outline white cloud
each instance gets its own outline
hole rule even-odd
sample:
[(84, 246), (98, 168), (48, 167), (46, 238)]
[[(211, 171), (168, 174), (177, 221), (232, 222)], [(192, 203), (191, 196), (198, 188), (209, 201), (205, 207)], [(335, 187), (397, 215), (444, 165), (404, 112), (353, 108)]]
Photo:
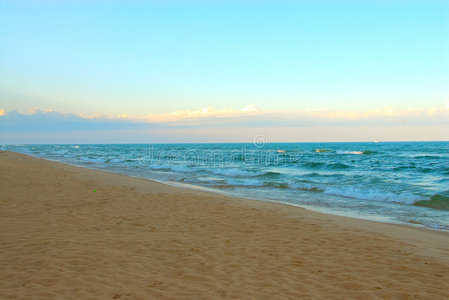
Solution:
[(222, 109), (218, 110), (212, 107), (208, 107), (194, 111), (176, 111), (171, 113), (161, 114), (150, 114), (145, 117), (136, 117), (125, 115), (128, 120), (156, 123), (185, 124), (193, 123), (197, 124), (203, 122), (210, 123), (210, 122), (241, 121), (249, 119), (254, 120), (277, 120), (281, 121), (294, 120), (302, 120), (332, 122), (344, 122), (365, 121), (379, 119), (396, 119), (403, 118), (420, 119), (433, 116), (437, 117), (442, 116), (449, 117), (449, 108), (440, 107), (425, 110), (412, 108), (404, 109), (399, 109), (388, 107), (382, 109), (362, 111), (348, 110), (334, 110), (330, 109), (318, 110), (284, 111), (266, 111), (259, 109), (252, 105), (248, 105), (243, 108), (238, 110), (232, 109)]
[(0, 109), (0, 116), (14, 122), (15, 126), (22, 127), (22, 123), (33, 124), (38, 128), (40, 124), (63, 123), (71, 122), (72, 127), (83, 124), (83, 128), (107, 124), (113, 127), (129, 125), (146, 127), (150, 125), (176, 127), (191, 126), (200, 127), (217, 126), (230, 127), (243, 126), (276, 127), (326, 126), (337, 125), (351, 126), (370, 125), (382, 126), (403, 123), (412, 123), (416, 125), (437, 124), (449, 124), (449, 108), (444, 107), (427, 109), (428, 110), (410, 108), (406, 109), (399, 109), (388, 107), (383, 109), (362, 111), (348, 110), (333, 110), (329, 109), (319, 110), (285, 111), (264, 111), (250, 104), (240, 109), (227, 108), (219, 109), (212, 107), (207, 107), (197, 110), (187, 110), (161, 114), (149, 114), (145, 116), (133, 116), (124, 113), (114, 117), (98, 113), (91, 115), (63, 113), (52, 110), (42, 111), (35, 107), (29, 110), (29, 114), (22, 114), (15, 112), (6, 113), (4, 109)]
[(114, 117), (101, 114), (90, 115), (63, 113), (52, 110), (44, 111), (34, 108), (26, 114), (0, 109), (0, 143), (54, 142), (71, 142), (71, 137), (77, 136), (76, 142), (171, 142), (218, 142), (233, 142), (250, 141), (254, 134), (262, 132), (274, 142), (289, 141), (351, 141), (374, 140), (449, 140), (449, 108), (444, 107), (428, 109), (399, 109), (388, 107), (383, 109), (362, 111), (338, 110), (266, 111), (248, 105), (240, 109), (217, 109), (210, 107), (197, 110), (176, 111), (164, 114), (150, 114), (144, 117), (124, 114)]
[(197, 110), (174, 111), (174, 112), (162, 114), (149, 114), (145, 117), (134, 117), (126, 115), (122, 115), (121, 117), (125, 116), (126, 119), (133, 119), (142, 121), (155, 122), (174, 122), (199, 120), (212, 117), (221, 118), (244, 117), (242, 116), (254, 115), (260, 112), (258, 108), (251, 104), (237, 110), (232, 108), (217, 109), (213, 107), (205, 107), (201, 109)]

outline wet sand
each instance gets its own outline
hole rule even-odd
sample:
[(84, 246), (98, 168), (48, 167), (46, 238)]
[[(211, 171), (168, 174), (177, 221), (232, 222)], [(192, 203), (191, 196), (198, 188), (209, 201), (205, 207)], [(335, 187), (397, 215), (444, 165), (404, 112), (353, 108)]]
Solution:
[(62, 164), (11, 152), (0, 152), (0, 299), (58, 298), (133, 299), (208, 299), (223, 298), (266, 299), (351, 299), (449, 299), (449, 233), (390, 224), (379, 223), (323, 214), (291, 206), (237, 198), (201, 191), (175, 187), (152, 181)]

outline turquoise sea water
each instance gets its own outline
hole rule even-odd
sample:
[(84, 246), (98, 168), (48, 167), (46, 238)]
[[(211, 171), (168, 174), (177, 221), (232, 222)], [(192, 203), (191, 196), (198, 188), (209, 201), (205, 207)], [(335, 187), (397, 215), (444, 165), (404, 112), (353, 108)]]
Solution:
[(3, 145), (1, 148), (61, 162), (168, 182), (175, 182), (204, 187), (239, 196), (283, 202), (329, 213), (385, 222), (409, 224), (413, 226), (422, 226), (442, 230), (449, 230), (449, 142), (321, 143), (265, 143), (261, 140), (251, 144), (190, 144), (58, 145)]

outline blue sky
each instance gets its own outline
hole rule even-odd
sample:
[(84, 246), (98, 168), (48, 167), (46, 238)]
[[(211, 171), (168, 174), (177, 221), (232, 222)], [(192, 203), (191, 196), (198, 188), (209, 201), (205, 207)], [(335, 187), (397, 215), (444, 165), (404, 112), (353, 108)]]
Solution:
[[(419, 126), (436, 126), (437, 130), (448, 128), (445, 122), (434, 125), (428, 112), (437, 109), (444, 115), (449, 105), (449, 3), (444, 1), (233, 1), (229, 4), (209, 1), (195, 2), (157, 1), (65, 1), (61, 4), (55, 1), (0, 1), (0, 106), (2, 118), (15, 111), (23, 115), (52, 110), (63, 115), (83, 116), (88, 120), (103, 118), (123, 124), (123, 119), (113, 119), (126, 114), (126, 122), (149, 123), (167, 126), (167, 116), (195, 116), (200, 124), (208, 114), (194, 114), (204, 108), (215, 111), (214, 116), (233, 115), (243, 117), (242, 109), (250, 105), (253, 125), (255, 131), (265, 130), (276, 133), (276, 122), (262, 122), (267, 114), (282, 121), (287, 113), (302, 116), (309, 111), (324, 112), (316, 117), (315, 130), (322, 125), (329, 111), (346, 117), (349, 123), (375, 115), (387, 109), (395, 110), (395, 116), (413, 123), (415, 116), (409, 112), (419, 110), (419, 116), (429, 115), (428, 124), (420, 119)], [(0, 143), (14, 141), (12, 125), (24, 128), (21, 124), (8, 122), (0, 130)], [(176, 126), (195, 141), (202, 141), (200, 132), (178, 122)], [(39, 142), (39, 122), (31, 131), (21, 131)], [(313, 138), (327, 140), (327, 136), (317, 137), (316, 133), (295, 138), (299, 140)], [(399, 129), (393, 139), (411, 139)], [(290, 136), (286, 140), (295, 140), (294, 128), (303, 126), (295, 123)], [(44, 125), (41, 133), (47, 132), (44, 142), (52, 142)], [(444, 133), (431, 139), (449, 139)], [(237, 138), (244, 140), (250, 137), (251, 132)], [(224, 136), (214, 136), (217, 141), (228, 139)], [(24, 143), (30, 138), (16, 138)], [(180, 137), (173, 134), (173, 142)], [(429, 136), (415, 136), (419, 140)], [(123, 138), (117, 133), (117, 142)], [(150, 114), (151, 119), (141, 120)], [(377, 136), (383, 137), (380, 128)], [(54, 114), (44, 114), (50, 119)]]

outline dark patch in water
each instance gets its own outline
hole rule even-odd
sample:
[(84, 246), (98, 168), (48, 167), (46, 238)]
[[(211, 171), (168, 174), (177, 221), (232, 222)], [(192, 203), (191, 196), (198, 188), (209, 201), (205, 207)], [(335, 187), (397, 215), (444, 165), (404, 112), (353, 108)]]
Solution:
[(323, 190), (316, 187), (311, 187), (313, 188), (299, 188), (300, 190), (312, 192), (318, 192), (316, 193), (320, 192), (323, 192)]
[(257, 176), (253, 176), (256, 177), (275, 177), (281, 175), (281, 173), (275, 172), (269, 171), (271, 172), (267, 172)]
[(435, 155), (423, 155), (421, 156), (416, 156), (413, 158), (418, 159), (439, 159), (442, 157)]
[(436, 170), (429, 168), (419, 168), (418, 171), (422, 173), (428, 173), (433, 172)]
[(449, 175), (449, 168), (444, 168), (440, 171), (442, 171), (442, 174), (447, 175)]
[(420, 225), (423, 225), (423, 223), (413, 220), (409, 220), (408, 223)]
[(268, 182), (264, 184), (265, 186), (277, 188), (284, 189), (288, 189), (289, 187), (288, 183), (280, 183), (272, 182)]
[(363, 153), (362, 151), (363, 155), (370, 155), (380, 153), (377, 151), (363, 151)]
[(416, 169), (416, 166), (412, 164), (408, 165), (410, 166), (401, 166), (393, 168), (393, 171), (401, 171), (405, 170)]
[(325, 165), (325, 163), (321, 162), (306, 162), (305, 164), (304, 162), (304, 166), (306, 166), (312, 168), (319, 168)]
[(349, 168), (349, 166), (341, 163), (337, 163), (327, 164), (323, 162), (307, 162), (303, 164), (303, 165), (310, 168), (319, 169), (333, 169), (331, 170), (338, 169), (344, 169)]
[(341, 163), (337, 163), (333, 164), (329, 164), (328, 167), (330, 169), (345, 169), (349, 168), (349, 166)]
[(418, 201), (413, 204), (416, 206), (425, 207), (442, 210), (448, 210), (449, 212), (449, 196), (439, 195), (441, 194), (436, 194), (429, 199), (431, 200), (424, 200)]

